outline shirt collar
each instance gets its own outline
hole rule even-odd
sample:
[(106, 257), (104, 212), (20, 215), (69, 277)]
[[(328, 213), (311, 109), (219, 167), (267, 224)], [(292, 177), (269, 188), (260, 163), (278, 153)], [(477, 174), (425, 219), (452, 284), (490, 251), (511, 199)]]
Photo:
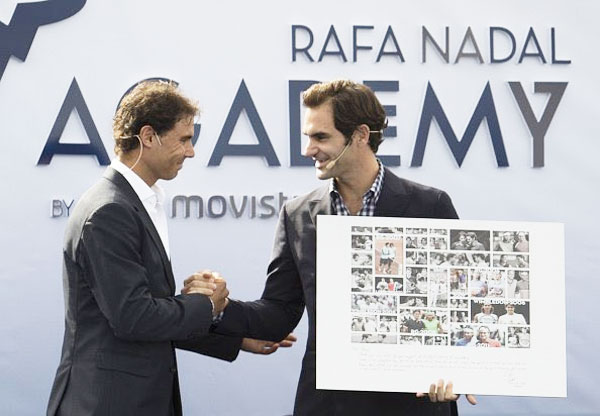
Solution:
[(112, 160), (110, 167), (121, 173), (130, 185), (142, 203), (154, 208), (157, 204), (161, 204), (164, 202), (165, 196), (164, 190), (156, 182), (151, 188), (132, 170), (119, 160), (116, 158)]
[[(371, 186), (363, 196), (363, 198), (369, 194), (371, 194), (372, 198), (372, 203), (376, 204), (380, 196), (384, 177), (385, 170), (384, 167), (379, 159), (376, 159), (378, 164), (379, 168), (378, 174)], [(330, 182), (329, 193), (334, 193), (338, 196), (340, 196), (335, 178), (332, 178)]]

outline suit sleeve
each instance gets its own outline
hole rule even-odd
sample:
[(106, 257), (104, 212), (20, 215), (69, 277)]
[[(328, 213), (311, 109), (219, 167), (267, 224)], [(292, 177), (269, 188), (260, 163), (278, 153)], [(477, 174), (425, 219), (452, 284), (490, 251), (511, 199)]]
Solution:
[(132, 209), (119, 204), (113, 203), (101, 207), (90, 216), (84, 225), (77, 250), (77, 255), (84, 270), (82, 274), (90, 288), (99, 307), (117, 337), (133, 341), (151, 341), (184, 340), (207, 333), (212, 322), (212, 307), (209, 299), (202, 295), (169, 296), (162, 298), (153, 297), (150, 291), (148, 273), (140, 254), (146, 231), (140, 219)]
[(436, 208), (436, 214), (435, 218), (446, 219), (459, 219), (458, 215), (448, 194), (444, 191), (440, 191), (437, 201)]
[(228, 361), (234, 361), (237, 357), (241, 346), (242, 338), (238, 337), (232, 337), (211, 333), (212, 334), (195, 337), (184, 341), (177, 341), (173, 344), (177, 348)]
[(279, 341), (286, 337), (296, 326), (301, 318), (304, 310), (304, 300), (302, 286), (296, 262), (293, 256), (290, 244), (289, 221), (285, 204), (280, 214), (278, 225), (276, 230), (271, 262), (268, 267), (268, 274), (264, 291), (260, 300), (249, 302), (232, 301), (226, 309), (222, 321), (216, 325), (215, 332), (219, 333), (275, 341)]

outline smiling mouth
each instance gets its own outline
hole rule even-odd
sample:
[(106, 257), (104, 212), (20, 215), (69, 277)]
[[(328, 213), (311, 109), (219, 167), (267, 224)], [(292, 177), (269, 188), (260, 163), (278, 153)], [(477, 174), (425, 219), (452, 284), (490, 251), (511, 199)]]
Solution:
[(325, 168), (328, 164), (329, 163), (329, 159), (325, 160), (315, 160), (315, 166), (317, 169), (321, 169)]

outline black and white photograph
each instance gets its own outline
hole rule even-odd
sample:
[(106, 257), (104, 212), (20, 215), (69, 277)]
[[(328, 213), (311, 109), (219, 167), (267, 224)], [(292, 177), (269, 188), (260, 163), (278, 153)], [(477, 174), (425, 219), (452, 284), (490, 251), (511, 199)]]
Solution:
[(468, 310), (469, 308), (469, 304), (468, 299), (451, 298), (449, 303), (451, 308), (454, 309)]
[(451, 250), (488, 251), (490, 248), (490, 231), (474, 230), (450, 230), (450, 246)]
[(393, 314), (397, 314), (397, 297), (393, 295), (375, 295), (353, 294), (351, 296), (351, 310), (355, 312), (363, 312), (378, 313)]
[(454, 310), (450, 310), (450, 322), (451, 324), (462, 323), (468, 323), (470, 322), (470, 318), (468, 314), (468, 311)]
[(529, 233), (524, 231), (493, 231), (493, 250), (503, 252), (518, 252), (529, 253)]
[(493, 254), (493, 267), (510, 268), (521, 268), (521, 269), (529, 267), (529, 255), (517, 254)]
[(402, 234), (403, 232), (403, 228), (399, 227), (375, 227), (375, 233), (378, 234)]
[(427, 251), (407, 250), (406, 253), (406, 264), (409, 265), (424, 265), (428, 264), (428, 255)]
[(433, 228), (429, 230), (429, 234), (431, 235), (442, 236), (446, 236), (448, 235), (448, 231), (447, 229), (443, 229)]
[(399, 301), (399, 306), (404, 307), (426, 307), (427, 305), (427, 296), (419, 296), (407, 295), (405, 296), (400, 296)]
[(433, 251), (428, 254), (430, 254), (431, 264), (435, 266), (449, 266), (450, 264), (448, 260), (448, 255), (454, 256), (454, 254), (445, 252), (441, 252)]
[(448, 241), (447, 237), (443, 236), (444, 237), (430, 237), (429, 240), (429, 248), (432, 250), (447, 250), (448, 248)]
[(368, 267), (372, 266), (372, 254), (367, 252), (353, 252), (352, 255), (352, 266), (361, 266)]
[(412, 294), (427, 294), (427, 269), (423, 267), (406, 267), (405, 272), (405, 292)]
[(530, 326), (522, 327), (514, 327), (508, 326), (506, 333), (506, 346), (509, 348), (530, 348), (531, 345), (530, 340)]
[(374, 283), (371, 268), (363, 268), (353, 267), (351, 273), (351, 292), (373, 292), (374, 288)]
[(406, 231), (405, 229), (406, 234), (416, 234), (420, 235), (427, 234), (427, 228), (408, 228), (407, 226)]
[(372, 250), (373, 246), (373, 237), (370, 235), (365, 235), (355, 234), (357, 235), (352, 235), (351, 239), (352, 241), (351, 245), (352, 249), (357, 250), (364, 250), (368, 251)]
[(506, 295), (506, 270), (500, 269), (491, 269), (488, 273), (488, 277), (487, 284), (488, 288), (486, 297), (497, 298), (504, 298)]
[(352, 317), (351, 328), (352, 331), (361, 332), (376, 332), (378, 327), (377, 322), (377, 315), (359, 315)]
[(506, 299), (529, 299), (530, 296), (529, 291), (529, 270), (520, 270), (508, 269), (506, 272)]
[(400, 335), (399, 338), (398, 343), (404, 345), (413, 345), (411, 346), (419, 345), (423, 345), (423, 337), (419, 335)]
[(426, 336), (428, 335), (424, 336), (424, 345), (432, 345), (447, 346), (448, 344), (448, 337), (446, 336), (442, 336), (438, 335), (434, 336)]
[(375, 333), (362, 333), (364, 334), (356, 333), (351, 334), (351, 342), (354, 343), (384, 344), (397, 344), (397, 337), (395, 334)]
[(441, 268), (433, 268), (429, 270), (428, 295), (428, 307), (447, 307), (449, 295), (448, 284), (448, 270)]
[(364, 226), (352, 226), (351, 228), (351, 232), (354, 233), (366, 233), (371, 234), (373, 230), (373, 228), (372, 227)]
[(467, 260), (467, 265), (471, 267), (490, 267), (490, 255), (486, 253), (474, 253), (469, 252), (465, 253)]
[(379, 321), (378, 328), (379, 332), (388, 333), (398, 333), (398, 315), (379, 315)]

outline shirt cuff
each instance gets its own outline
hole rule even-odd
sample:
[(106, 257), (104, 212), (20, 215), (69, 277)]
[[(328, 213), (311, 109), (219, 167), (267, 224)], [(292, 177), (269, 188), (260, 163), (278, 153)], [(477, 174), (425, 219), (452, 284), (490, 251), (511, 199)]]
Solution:
[(219, 323), (222, 319), (224, 314), (224, 311), (222, 311), (218, 314), (215, 316), (214, 312), (215, 310), (214, 303), (210, 297), (207, 298), (210, 300), (212, 308), (212, 323), (215, 324)]

